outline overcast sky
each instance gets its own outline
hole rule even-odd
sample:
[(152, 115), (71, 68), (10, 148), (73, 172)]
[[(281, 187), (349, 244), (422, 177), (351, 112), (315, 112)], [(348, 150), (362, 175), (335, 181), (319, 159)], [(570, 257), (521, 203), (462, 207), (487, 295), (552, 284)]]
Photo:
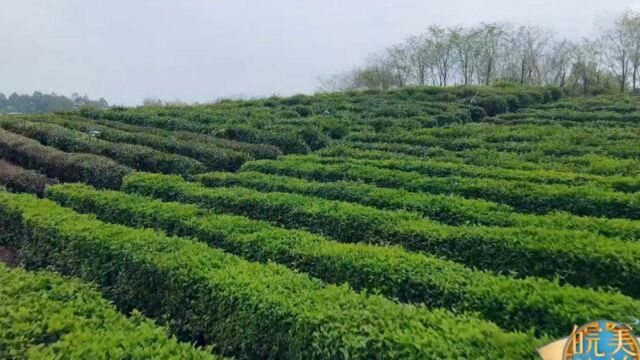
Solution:
[(102, 97), (115, 104), (135, 104), (150, 96), (169, 100), (208, 101), (225, 96), (257, 96), (313, 92), (317, 85), (317, 77), (346, 69), (363, 61), (368, 53), (403, 40), (407, 35), (421, 32), (429, 25), (472, 25), (480, 22), (507, 21), (552, 27), (560, 35), (576, 38), (590, 35), (598, 18), (610, 17), (633, 6), (637, 2), (621, 0), (286, 0), (257, 1), (232, 0), (0, 0), (0, 93), (31, 93), (36, 90), (69, 95), (76, 92), (95, 98)]

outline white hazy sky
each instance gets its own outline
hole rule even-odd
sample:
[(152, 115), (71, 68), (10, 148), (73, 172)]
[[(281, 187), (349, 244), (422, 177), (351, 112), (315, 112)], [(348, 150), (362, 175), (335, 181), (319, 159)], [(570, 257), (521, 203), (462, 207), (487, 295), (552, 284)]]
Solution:
[(507, 21), (551, 27), (560, 35), (575, 38), (590, 35), (598, 18), (608, 18), (630, 8), (640, 8), (638, 2), (621, 0), (353, 0), (108, 0), (0, 0), (0, 92), (55, 92), (67, 95), (76, 92), (95, 98), (102, 97), (115, 104), (137, 104), (147, 97), (193, 101), (208, 101), (225, 96), (261, 96), (275, 94), (284, 95), (314, 91), (317, 77), (346, 69), (363, 61), (367, 54), (402, 40), (408, 35), (421, 32), (429, 25), (473, 25), (480, 22)]

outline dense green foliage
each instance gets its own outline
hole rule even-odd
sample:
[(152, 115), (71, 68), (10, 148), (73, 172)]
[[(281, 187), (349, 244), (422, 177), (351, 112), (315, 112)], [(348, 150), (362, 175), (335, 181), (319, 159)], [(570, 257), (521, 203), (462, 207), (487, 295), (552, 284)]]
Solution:
[(455, 126), (438, 129), (416, 129), (412, 130), (398, 129), (387, 132), (354, 132), (347, 136), (344, 140), (359, 142), (370, 142), (395, 143), (425, 147), (440, 147), (446, 150), (455, 151), (482, 149), (494, 150), (502, 152), (527, 153), (539, 153), (552, 156), (577, 156), (591, 154), (618, 157), (624, 159), (636, 159), (640, 154), (637, 144), (640, 134), (627, 131), (623, 128), (607, 128), (603, 126), (575, 127), (565, 127), (560, 124), (555, 123), (545, 126), (526, 124), (511, 127), (498, 124), (475, 124), (467, 126)]
[(32, 170), (27, 170), (21, 167), (12, 164), (6, 161), (0, 159), (0, 185), (2, 185), (8, 189), (13, 191), (33, 193), (42, 196), (47, 185), (56, 183), (56, 181), (38, 173)]
[(115, 143), (96, 138), (89, 134), (65, 128), (57, 125), (32, 122), (22, 119), (18, 120), (6, 118), (8, 119), (0, 119), (0, 127), (11, 132), (34, 139), (46, 146), (51, 146), (64, 151), (88, 153), (108, 157), (134, 169), (173, 174), (174, 173), (185, 174), (201, 172), (205, 170), (205, 166), (196, 160), (182, 156), (158, 151), (145, 146)]
[[(236, 101), (222, 100), (214, 104), (193, 106), (173, 105), (81, 110), (42, 115), (0, 116), (0, 257), (20, 258), (25, 268), (53, 270), (91, 283), (125, 315), (138, 311), (166, 326), (180, 340), (213, 347), (218, 353), (242, 359), (475, 358), (498, 359), (534, 358), (536, 346), (569, 333), (574, 325), (601, 318), (627, 322), (640, 311), (640, 136), (640, 100), (634, 96), (560, 98), (559, 90), (502, 84), (486, 87), (412, 88), (390, 91), (360, 91)], [(45, 193), (47, 200), (2, 191)], [(69, 351), (85, 351), (87, 344), (68, 343)], [(99, 337), (100, 331), (89, 328), (87, 340)], [(20, 327), (9, 325), (11, 335), (20, 333)]]
[(150, 128), (117, 125), (115, 124), (103, 125), (104, 121), (98, 122), (76, 117), (67, 118), (59, 116), (31, 118), (35, 121), (40, 121), (52, 123), (83, 132), (93, 132), (97, 138), (113, 142), (143, 145), (165, 152), (174, 153), (190, 157), (199, 161), (206, 165), (208, 169), (216, 169), (235, 170), (243, 163), (250, 159), (275, 158), (281, 154), (277, 148), (271, 146), (243, 143), (197, 134), (184, 132), (178, 134)]
[(470, 198), (479, 198), (507, 204), (522, 212), (544, 214), (554, 210), (563, 210), (577, 215), (598, 216), (617, 218), (640, 219), (640, 193), (623, 193), (588, 185), (573, 186), (553, 184), (539, 184), (528, 182), (486, 178), (471, 178), (459, 176), (441, 177), (427, 177), (420, 173), (382, 168), (354, 163), (333, 163), (325, 164), (301, 158), (287, 158), (275, 161), (265, 160), (249, 163), (243, 166), (243, 170), (256, 171), (309, 178), (320, 181), (357, 180), (383, 187), (404, 189), (410, 191), (444, 194), (455, 194)]
[(170, 131), (159, 128), (139, 126), (113, 121), (105, 120), (93, 120), (73, 115), (72, 120), (72, 124), (77, 125), (79, 121), (91, 123), (106, 127), (131, 133), (135, 133), (134, 136), (153, 135), (177, 139), (179, 147), (192, 145), (201, 146), (214, 146), (220, 148), (246, 153), (255, 159), (269, 159), (276, 158), (283, 154), (278, 148), (272, 145), (262, 144), (255, 144), (237, 141), (216, 137), (212, 135), (196, 133), (187, 131)]
[(48, 146), (44, 146), (37, 141), (0, 129), (0, 157), (25, 168), (35, 170), (50, 177), (63, 181), (82, 181), (98, 187), (116, 188), (120, 187), (123, 177), (133, 171), (129, 168), (121, 165), (105, 157), (88, 154), (63, 152)]
[[(249, 259), (264, 262), (272, 260), (333, 283), (347, 282), (356, 289), (363, 289), (411, 302), (420, 302), (433, 307), (445, 307), (450, 309), (479, 312), (482, 316), (509, 330), (532, 330), (560, 337), (576, 322), (586, 322), (594, 318), (623, 318), (640, 310), (640, 302), (618, 295), (571, 287), (533, 278), (522, 280), (472, 270), (455, 263), (426, 255), (410, 253), (399, 248), (354, 244), (343, 244), (306, 232), (280, 229), (266, 223), (242, 217), (208, 213), (201, 208), (191, 205), (163, 202), (139, 196), (115, 192), (98, 191), (85, 185), (55, 186), (48, 191), (50, 197), (81, 212), (96, 214), (102, 220), (129, 225), (163, 229), (174, 234), (195, 237), (212, 245)], [(166, 178), (156, 177), (156, 186), (161, 187), (168, 182)]]
[[(271, 221), (289, 228), (299, 228), (322, 234), (346, 242), (359, 242), (400, 245), (410, 250), (425, 251), (472, 266), (513, 274), (560, 278), (564, 281), (580, 286), (609, 286), (618, 288), (630, 295), (638, 295), (638, 289), (635, 283), (638, 278), (637, 268), (640, 257), (640, 243), (628, 242), (577, 231), (528, 228), (506, 228), (462, 226), (454, 227), (422, 219), (414, 213), (399, 211), (380, 210), (356, 204), (278, 192), (264, 193), (244, 188), (206, 188), (197, 184), (181, 182), (174, 178), (157, 175), (135, 174), (125, 179), (124, 189), (166, 200), (194, 203), (222, 212), (245, 215), (252, 218)], [(584, 272), (585, 263), (594, 272)], [(612, 279), (609, 273), (617, 273), (616, 277)]]
[[(456, 163), (463, 163), (494, 168), (516, 169), (523, 170), (550, 170), (610, 176), (640, 176), (640, 161), (633, 159), (624, 159), (590, 153), (586, 155), (575, 155), (559, 157), (538, 152), (519, 153), (500, 151), (492, 149), (467, 149), (463, 151), (446, 150), (440, 147), (418, 146), (396, 143), (375, 143), (349, 142), (349, 148), (354, 148), (370, 150), (376, 150), (372, 152), (367, 152), (366, 157), (376, 159), (419, 159), (425, 157), (435, 160)], [(344, 146), (334, 148), (323, 150), (317, 154), (344, 154)], [(362, 156), (362, 152), (357, 152), (357, 156)]]
[[(518, 213), (508, 206), (477, 199), (469, 199), (455, 195), (412, 192), (401, 189), (384, 188), (364, 183), (349, 181), (323, 182), (311, 181), (299, 178), (249, 171), (243, 171), (238, 173), (210, 173), (198, 175), (198, 179), (203, 183), (211, 186), (232, 187), (243, 187), (270, 192), (285, 192), (316, 196), (327, 199), (354, 202), (382, 209), (405, 210), (416, 212), (425, 217), (450, 225), (480, 225), (514, 227), (538, 227), (590, 231), (609, 237), (615, 237), (631, 240), (640, 240), (640, 221), (624, 219), (612, 219), (589, 217), (581, 217), (565, 213), (553, 213), (545, 215), (535, 215)], [(246, 169), (253, 168), (251, 163)]]
[(271, 98), (254, 101), (223, 101), (212, 105), (196, 107), (175, 106), (141, 107), (131, 109), (117, 108), (108, 110), (84, 109), (80, 115), (94, 119), (113, 120), (130, 124), (157, 127), (169, 130), (185, 130), (202, 133), (211, 133), (228, 139), (254, 143), (264, 143), (278, 146), (284, 153), (303, 153), (325, 147), (330, 139), (341, 138), (351, 131), (361, 129), (382, 130), (399, 126), (411, 128), (433, 127), (482, 120), (485, 116), (519, 109), (530, 105), (548, 102), (559, 98), (559, 92), (555, 88), (515, 87), (455, 87), (451, 88), (426, 87), (404, 89), (390, 92), (372, 91), (329, 94), (319, 94), (311, 96), (299, 95), (288, 98)]
[(206, 352), (197, 350), (185, 344), (180, 344), (168, 336), (166, 329), (157, 327), (138, 313), (133, 313), (130, 319), (120, 314), (91, 287), (78, 281), (61, 277), (55, 274), (43, 272), (30, 273), (17, 269), (10, 269), (0, 262), (0, 358), (8, 360), (17, 359), (163, 359), (175, 358), (184, 359), (214, 359)]
[[(486, 178), (545, 184), (557, 184), (577, 186), (582, 185), (591, 185), (613, 190), (625, 192), (635, 192), (640, 191), (640, 178), (631, 176), (609, 177), (596, 175), (538, 169), (525, 170), (483, 167), (471, 164), (457, 163), (428, 159), (413, 159), (409, 158), (397, 159), (380, 159), (375, 157), (381, 152), (352, 149), (341, 147), (331, 148), (322, 153), (322, 158), (315, 156), (298, 157), (301, 159), (308, 159), (314, 162), (329, 163), (352, 163), (410, 172), (417, 172), (429, 177), (448, 177), (455, 176), (477, 178)], [(336, 158), (330, 155), (337, 154)]]
[(78, 214), (48, 201), (29, 196), (0, 193), (0, 240), (9, 238), (20, 247), (27, 267), (48, 266), (96, 282), (121, 310), (140, 309), (145, 315), (165, 321), (180, 338), (215, 344), (217, 351), (242, 358), (308, 359), (346, 357), (356, 359), (376, 358), (382, 354), (388, 358), (422, 358), (426, 359), (475, 357), (479, 354), (487, 358), (535, 358), (534, 349), (544, 341), (518, 334), (505, 333), (494, 325), (468, 316), (454, 315), (447, 311), (397, 304), (381, 297), (360, 295), (345, 287), (330, 286), (277, 265), (251, 263), (189, 239), (172, 237), (150, 230), (135, 229), (103, 223), (90, 216)]

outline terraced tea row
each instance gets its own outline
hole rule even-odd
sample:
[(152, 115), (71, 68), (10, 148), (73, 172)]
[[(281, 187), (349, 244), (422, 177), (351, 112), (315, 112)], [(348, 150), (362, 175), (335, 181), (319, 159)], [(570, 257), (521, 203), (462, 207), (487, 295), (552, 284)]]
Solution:
[(250, 263), (188, 239), (168, 237), (158, 232), (134, 229), (102, 223), (90, 216), (77, 214), (45, 200), (39, 200), (32, 196), (0, 193), (1, 232), (15, 237), (30, 266), (49, 266), (97, 283), (103, 290), (123, 311), (136, 308), (153, 318), (164, 319), (181, 339), (197, 340), (201, 343), (214, 344), (221, 353), (247, 358), (330, 358), (346, 354), (355, 358), (371, 358), (385, 353), (397, 358), (417, 358), (470, 357), (480, 353), (493, 358), (534, 358), (534, 348), (545, 341), (518, 334), (505, 333), (492, 324), (471, 317), (406, 305), (399, 305), (378, 296), (358, 295), (346, 287), (329, 286), (279, 266)]
[(622, 193), (591, 186), (575, 186), (534, 184), (523, 182), (491, 179), (455, 177), (439, 178), (426, 177), (420, 173), (386, 169), (377, 167), (352, 163), (340, 164), (323, 164), (295, 158), (284, 158), (277, 160), (265, 160), (248, 163), (242, 167), (242, 171), (257, 171), (267, 173), (298, 177), (327, 182), (344, 180), (349, 181), (361, 181), (383, 187), (438, 194), (455, 194), (470, 198), (478, 198), (506, 204), (521, 212), (541, 214), (556, 210), (567, 211), (577, 215), (598, 216), (602, 217), (640, 219), (640, 193)]
[(579, 123), (596, 122), (608, 122), (621, 123), (625, 125), (636, 125), (640, 123), (640, 113), (636, 109), (626, 109), (622, 112), (610, 111), (603, 109), (599, 111), (587, 110), (583, 109), (577, 110), (561, 109), (531, 109), (521, 113), (503, 114), (498, 117), (499, 120), (516, 120), (524, 118), (531, 119), (548, 119), (557, 122), (575, 122)]
[[(125, 190), (156, 197), (164, 200), (194, 203), (215, 210), (273, 222), (289, 228), (302, 228), (346, 242), (362, 242), (374, 244), (391, 244), (400, 245), (410, 250), (427, 252), (471, 266), (514, 274), (556, 278), (580, 286), (609, 286), (621, 289), (624, 293), (637, 296), (637, 269), (640, 257), (640, 243), (601, 237), (589, 233), (529, 228), (453, 227), (422, 219), (413, 213), (381, 210), (356, 204), (286, 193), (264, 193), (244, 188), (206, 188), (196, 184), (184, 182), (178, 177), (139, 173), (127, 178), (124, 185)], [(610, 278), (609, 273), (617, 273), (615, 278)], [(584, 272), (585, 266), (589, 266), (590, 272)]]
[(537, 215), (518, 213), (508, 206), (481, 200), (464, 198), (460, 196), (412, 192), (400, 189), (385, 188), (354, 181), (323, 182), (311, 181), (299, 178), (248, 171), (236, 173), (216, 172), (197, 175), (197, 179), (205, 185), (215, 187), (243, 187), (268, 192), (285, 192), (357, 203), (382, 209), (395, 210), (405, 210), (417, 213), (424, 217), (450, 225), (479, 225), (509, 227), (534, 227), (588, 231), (608, 237), (615, 237), (627, 240), (640, 240), (640, 220), (612, 219), (576, 216), (566, 213), (552, 213), (544, 215)]
[(368, 157), (376, 157), (378, 152), (352, 149), (335, 157), (328, 155), (336, 151), (327, 148), (326, 152), (321, 153), (321, 157), (311, 155), (295, 157), (288, 157), (294, 159), (307, 159), (312, 162), (317, 162), (329, 164), (346, 163), (351, 163), (409, 172), (417, 172), (430, 177), (449, 177), (453, 176), (477, 178), (485, 178), (525, 182), (540, 184), (555, 184), (576, 186), (591, 185), (623, 192), (635, 192), (640, 191), (640, 177), (624, 176), (611, 177), (577, 173), (548, 170), (527, 170), (496, 168), (427, 159), (368, 159)]
[(198, 161), (184, 156), (165, 153), (143, 146), (110, 142), (96, 138), (88, 134), (62, 127), (54, 124), (30, 122), (25, 120), (17, 121), (10, 119), (0, 119), (0, 126), (6, 130), (34, 139), (46, 146), (51, 146), (66, 152), (78, 152), (104, 156), (110, 158), (134, 169), (173, 174), (182, 174), (197, 173), (205, 171), (206, 167)]
[(363, 289), (406, 301), (423, 303), (429, 306), (476, 312), (506, 329), (526, 331), (532, 329), (539, 333), (561, 336), (579, 319), (586, 322), (593, 318), (622, 318), (640, 310), (640, 302), (618, 295), (565, 286), (541, 279), (520, 280), (472, 270), (458, 264), (426, 255), (410, 253), (399, 248), (374, 246), (363, 244), (343, 244), (302, 231), (284, 230), (265, 223), (241, 217), (208, 213), (201, 208), (191, 205), (163, 202), (144, 197), (116, 192), (99, 191), (84, 185), (65, 185), (50, 188), (47, 196), (82, 213), (94, 213), (102, 220), (129, 225), (163, 229), (174, 234), (198, 238), (202, 241), (251, 260), (265, 262), (274, 261), (305, 272), (328, 282), (340, 284), (346, 282), (356, 289)]
[[(392, 143), (377, 143), (347, 142), (338, 147), (323, 149), (315, 154), (319, 155), (342, 156), (351, 157), (345, 152), (351, 152), (355, 149), (369, 150), (363, 158), (374, 159), (400, 159), (419, 160), (425, 157), (435, 160), (447, 162), (462, 163), (486, 167), (525, 170), (546, 170), (582, 173), (606, 176), (640, 176), (640, 161), (632, 159), (623, 159), (607, 156), (592, 154), (577, 156), (565, 156), (559, 157), (546, 155), (539, 152), (533, 153), (525, 153), (505, 152), (489, 149), (479, 149), (459, 151), (451, 151), (436, 147), (429, 147)], [(362, 156), (362, 152), (353, 152), (353, 157)]]
[(98, 187), (119, 188), (122, 183), (122, 178), (133, 170), (110, 159), (96, 155), (64, 152), (51, 147), (42, 145), (37, 141), (0, 129), (0, 157), (27, 169), (35, 170), (51, 178), (69, 182), (81, 181)]
[(51, 123), (82, 132), (94, 132), (98, 138), (112, 142), (134, 144), (147, 146), (160, 151), (178, 154), (198, 160), (210, 169), (237, 170), (241, 164), (250, 159), (276, 158), (279, 152), (276, 148), (263, 145), (237, 143), (226, 140), (195, 134), (184, 134), (150, 128), (127, 126), (123, 124), (108, 122), (109, 127), (101, 122), (93, 121), (75, 116), (66, 118), (58, 116), (36, 118), (32, 121)]
[[(531, 134), (525, 131), (521, 133), (505, 134), (507, 138), (483, 139), (457, 134), (453, 130), (449, 137), (438, 137), (431, 132), (422, 134), (418, 131), (401, 131), (377, 133), (373, 132), (353, 132), (343, 139), (350, 142), (383, 143), (414, 145), (425, 147), (439, 147), (452, 151), (459, 151), (483, 149), (497, 150), (503, 152), (528, 153), (541, 153), (548, 156), (579, 156), (591, 154), (595, 154), (626, 159), (637, 159), (640, 155), (640, 151), (637, 147), (638, 140), (637, 136), (631, 138), (630, 132), (619, 131), (609, 135), (606, 129), (594, 129), (588, 132), (584, 131), (576, 134), (569, 133), (568, 129), (579, 129), (561, 127), (555, 132), (554, 137), (549, 136), (543, 140), (536, 140), (541, 134)], [(473, 129), (480, 131), (480, 126), (469, 126), (465, 130)], [(496, 129), (483, 130), (483, 132), (500, 131), (501, 127)], [(615, 139), (611, 142), (607, 137), (627, 137)], [(532, 125), (512, 125), (516, 126), (534, 126)], [(528, 136), (534, 139), (527, 140)], [(496, 127), (501, 125), (492, 125)]]
[(92, 120), (75, 115), (72, 115), (69, 119), (74, 123), (81, 121), (87, 122), (112, 129), (133, 133), (137, 136), (144, 136), (147, 134), (169, 138), (180, 142), (179, 146), (188, 146), (189, 143), (194, 144), (198, 147), (203, 145), (208, 146), (214, 146), (222, 149), (245, 153), (255, 159), (269, 159), (276, 158), (283, 154), (278, 148), (272, 145), (262, 144), (256, 144), (226, 139), (217, 137), (210, 135), (184, 131), (169, 131), (161, 128), (131, 125), (126, 123), (101, 119)]
[(0, 185), (1, 185), (12, 191), (34, 193), (42, 196), (47, 185), (58, 183), (55, 179), (50, 179), (32, 170), (28, 170), (0, 159)]
[(56, 274), (43, 272), (29, 273), (19, 269), (10, 269), (0, 262), (0, 356), (4, 359), (42, 359), (83, 358), (88, 359), (147, 358), (214, 359), (218, 358), (209, 354), (210, 349), (197, 350), (187, 344), (180, 344), (174, 338), (170, 338), (166, 329), (157, 326), (136, 312), (129, 319), (120, 314), (90, 286), (75, 280), (64, 278)]

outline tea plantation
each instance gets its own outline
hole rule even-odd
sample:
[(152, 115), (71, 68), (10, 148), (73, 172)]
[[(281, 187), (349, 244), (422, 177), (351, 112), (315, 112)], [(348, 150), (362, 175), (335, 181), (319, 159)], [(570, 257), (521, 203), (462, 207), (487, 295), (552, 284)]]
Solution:
[(417, 87), (388, 91), (357, 91), (243, 101), (224, 100), (211, 105), (86, 108), (51, 115), (0, 115), (0, 249), (14, 254), (18, 268), (0, 263), (0, 358), (193, 359), (536, 359), (536, 348), (569, 334), (574, 326), (600, 318), (629, 323), (640, 316), (640, 98), (629, 95), (571, 98), (556, 88), (501, 85), (488, 87)]

